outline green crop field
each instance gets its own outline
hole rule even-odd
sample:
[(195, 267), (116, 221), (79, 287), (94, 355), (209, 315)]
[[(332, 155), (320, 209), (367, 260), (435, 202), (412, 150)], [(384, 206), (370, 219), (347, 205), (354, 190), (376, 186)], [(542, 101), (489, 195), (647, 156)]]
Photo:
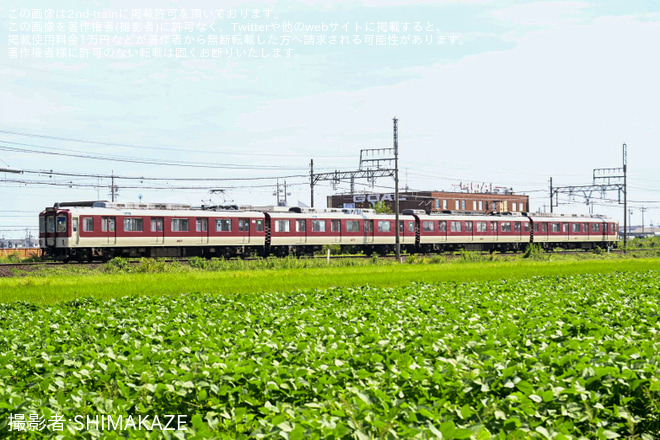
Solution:
[(109, 266), (99, 272), (87, 273), (64, 273), (39, 272), (12, 278), (0, 278), (0, 302), (27, 301), (32, 303), (49, 304), (86, 297), (109, 299), (130, 295), (156, 296), (198, 292), (219, 294), (236, 293), (259, 293), (319, 288), (364, 286), (393, 287), (408, 285), (412, 282), (436, 283), (449, 281), (462, 282), (483, 281), (505, 279), (522, 279), (534, 276), (555, 276), (626, 271), (660, 270), (660, 258), (630, 259), (536, 261), (527, 260), (470, 262), (464, 261), (439, 264), (420, 263), (396, 265), (391, 262), (377, 261), (373, 264), (354, 266), (320, 266), (288, 268), (289, 264), (308, 263), (295, 260), (268, 262), (276, 266), (272, 270), (268, 264), (258, 269), (228, 270), (212, 270), (168, 265), (162, 262), (146, 259), (136, 265)]
[[(112, 299), (85, 298), (40, 304), (3, 297), (8, 303), (0, 304), (0, 437), (23, 438), (213, 438), (332, 439), (429, 438), (654, 439), (660, 431), (660, 271), (637, 266), (638, 271), (617, 272), (615, 266), (598, 266), (601, 273), (583, 273), (577, 264), (574, 276), (556, 275), (567, 267), (505, 265), (498, 281), (496, 268), (465, 265), (452, 269), (453, 282), (413, 283), (392, 275), (396, 287), (340, 287), (281, 291), (208, 293), (223, 273), (188, 274), (190, 291), (177, 284), (177, 295), (151, 296), (138, 294)], [(187, 415), (187, 431), (172, 431), (79, 429), (76, 417), (107, 415), (151, 416), (167, 414)], [(9, 420), (33, 414), (64, 419), (62, 429), (27, 432), (9, 431)], [(51, 282), (49, 289), (65, 288), (70, 278), (3, 279), (5, 291)], [(95, 276), (77, 278), (83, 285), (101, 288), (112, 279)], [(118, 286), (151, 280), (126, 273)], [(171, 276), (170, 282), (185, 278), (183, 274), (148, 274), (139, 276)], [(491, 281), (464, 282), (480, 276)], [(265, 270), (274, 279), (287, 278)], [(275, 290), (286, 282), (273, 280)]]

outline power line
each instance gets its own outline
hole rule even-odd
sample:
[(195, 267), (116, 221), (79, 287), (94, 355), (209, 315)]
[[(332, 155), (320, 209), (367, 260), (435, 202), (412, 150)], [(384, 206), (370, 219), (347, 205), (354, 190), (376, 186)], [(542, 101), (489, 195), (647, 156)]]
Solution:
[[(68, 182), (43, 181), (11, 179), (2, 179), (0, 183), (14, 183), (24, 185), (49, 186), (55, 187), (84, 188), (107, 188), (108, 185), (93, 183), (77, 183), (72, 181)], [(210, 186), (168, 186), (122, 185), (120, 189), (141, 189), (164, 190), (207, 190), (214, 189)], [(224, 189), (238, 189), (261, 188), (270, 188), (274, 185), (240, 185), (238, 186), (225, 186)], [(298, 186), (307, 185), (307, 183), (292, 183), (287, 186)]]
[[(33, 154), (43, 154), (56, 156), (73, 157), (95, 160), (141, 164), (161, 166), (171, 166), (201, 168), (220, 169), (253, 170), (280, 170), (293, 169), (298, 170), (302, 168), (261, 165), (221, 164), (213, 164), (197, 162), (175, 161), (169, 161), (156, 159), (136, 158), (130, 158), (119, 156), (113, 156), (95, 155), (79, 151), (62, 149), (51, 147), (47, 147), (51, 150), (57, 150), (59, 151), (36, 150), (0, 145), (0, 150), (14, 152)], [(2, 142), (31, 147), (34, 148), (47, 148), (45, 147), (0, 140)]]
[[(122, 147), (134, 149), (140, 149), (160, 151), (167, 151), (184, 152), (179, 148), (171, 148), (159, 146), (155, 147), (140, 145), (98, 141), (75, 138), (53, 136), (36, 134), (10, 130), (0, 130), (1, 133), (19, 136), (38, 138), (70, 142), (116, 147)], [(207, 150), (196, 150), (185, 147), (185, 153), (215, 154), (226, 155), (237, 155), (243, 157), (247, 156), (270, 157), (309, 157), (308, 154), (272, 153), (255, 153), (235, 152), (219, 151), (216, 149), (211, 151)], [(316, 155), (316, 157), (334, 158), (353, 157), (346, 155), (334, 155), (320, 156)], [(26, 144), (18, 144), (21, 145), (28, 145)], [(13, 143), (9, 141), (4, 142)]]
[(285, 178), (303, 178), (308, 176), (304, 174), (299, 174), (279, 176), (238, 177), (228, 178), (188, 178), (166, 177), (123, 176), (108, 174), (92, 174), (82, 173), (60, 172), (49, 170), (21, 170), (27, 174), (50, 175), (56, 176), (73, 177), (95, 178), (127, 180), (154, 181), (206, 181), (210, 182), (219, 181), (241, 181), (264, 180), (273, 180)]

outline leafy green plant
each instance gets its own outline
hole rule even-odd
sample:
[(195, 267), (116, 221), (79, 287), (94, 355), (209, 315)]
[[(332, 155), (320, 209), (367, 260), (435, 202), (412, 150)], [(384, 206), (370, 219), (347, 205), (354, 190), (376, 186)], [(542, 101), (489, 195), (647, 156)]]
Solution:
[[(86, 298), (45, 306), (22, 302), (0, 305), (0, 436), (9, 438), (8, 414), (62, 414), (66, 420), (81, 414), (186, 414), (190, 423), (182, 438), (480, 438), (634, 438), (651, 440), (660, 430), (660, 320), (660, 271), (642, 273), (622, 272), (467, 283), (409, 284), (396, 288), (360, 287), (298, 290), (290, 292), (191, 294), (172, 296), (129, 296), (107, 301)], [(102, 435), (158, 438), (164, 433), (130, 432)], [(91, 431), (65, 434), (93, 439), (101, 435)], [(38, 436), (55, 438), (61, 433), (45, 431)], [(150, 279), (150, 274), (138, 274), (131, 279)]]

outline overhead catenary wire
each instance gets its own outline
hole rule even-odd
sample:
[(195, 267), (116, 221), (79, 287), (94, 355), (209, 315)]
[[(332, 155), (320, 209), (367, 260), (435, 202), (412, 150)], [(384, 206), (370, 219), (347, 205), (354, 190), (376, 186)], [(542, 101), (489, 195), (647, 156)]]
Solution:
[(45, 147), (23, 144), (2, 140), (0, 142), (31, 147), (32, 148), (41, 148), (41, 150), (27, 149), (0, 144), (0, 150), (14, 152), (33, 154), (80, 158), (85, 159), (150, 165), (161, 166), (186, 167), (198, 168), (217, 169), (254, 170), (302, 170), (307, 168), (297, 167), (288, 167), (265, 165), (252, 165), (208, 163), (181, 161), (170, 161), (157, 159), (137, 158), (133, 158), (120, 156), (98, 155), (72, 150), (61, 149), (48, 147), (51, 151), (44, 149)]
[[(243, 151), (235, 152), (214, 148), (213, 150), (199, 150), (185, 147), (185, 149), (160, 146), (150, 146), (112, 142), (107, 142), (76, 138), (37, 134), (11, 130), (4, 130), (0, 129), (0, 133), (11, 135), (68, 142), (82, 143), (92, 145), (99, 145), (113, 147), (118, 147), (159, 151), (170, 151), (190, 153), (221, 155), (235, 155), (243, 157), (249, 156), (250, 157), (309, 157), (309, 154), (273, 153), (247, 153)], [(344, 158), (355, 157), (352, 155), (321, 155), (315, 154), (315, 157), (334, 158)], [(2, 140), (2, 141), (10, 143), (10, 141)]]

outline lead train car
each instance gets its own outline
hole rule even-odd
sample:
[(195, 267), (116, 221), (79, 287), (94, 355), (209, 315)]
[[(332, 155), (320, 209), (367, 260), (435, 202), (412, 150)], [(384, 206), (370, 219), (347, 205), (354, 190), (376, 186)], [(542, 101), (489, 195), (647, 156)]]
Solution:
[[(133, 257), (229, 257), (251, 255), (295, 255), (310, 254), (327, 245), (368, 253), (386, 253), (395, 250), (395, 216), (390, 214), (376, 214), (369, 210), (309, 210), (304, 212), (299, 208), (273, 208), (266, 210), (214, 210), (192, 209), (188, 206), (167, 204), (113, 204), (105, 202), (71, 202), (56, 204), (40, 213), (40, 244), (45, 256), (57, 259), (87, 261), (95, 259), (109, 259), (116, 256)], [(598, 217), (531, 215), (487, 215), (446, 213), (430, 215), (414, 211), (407, 211), (400, 215), (400, 241), (402, 249), (411, 252), (438, 252), (458, 250), (513, 251), (522, 249), (530, 243), (537, 243), (546, 249), (607, 247), (618, 240), (618, 224)]]
[(261, 212), (228, 210), (216, 211), (193, 209), (184, 205), (162, 204), (114, 204), (103, 202), (72, 202), (58, 204), (40, 213), (40, 244), (45, 256), (65, 260), (71, 259), (85, 261), (96, 259), (109, 259), (117, 256), (128, 257), (188, 257), (193, 256), (216, 257), (263, 252), (266, 238), (265, 215)]

